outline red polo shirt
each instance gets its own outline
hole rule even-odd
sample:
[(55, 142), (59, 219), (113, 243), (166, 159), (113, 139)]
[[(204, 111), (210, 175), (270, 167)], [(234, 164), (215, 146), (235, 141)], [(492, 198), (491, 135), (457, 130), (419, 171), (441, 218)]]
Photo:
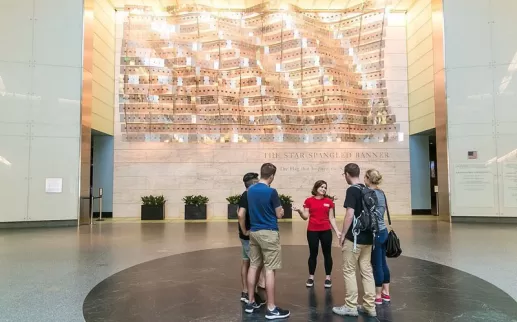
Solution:
[(330, 210), (334, 208), (334, 204), (331, 199), (327, 198), (318, 199), (314, 197), (310, 197), (305, 200), (303, 207), (309, 209), (309, 221), (308, 225), (307, 230), (312, 231), (323, 231), (331, 229), (331, 225), (329, 219)]

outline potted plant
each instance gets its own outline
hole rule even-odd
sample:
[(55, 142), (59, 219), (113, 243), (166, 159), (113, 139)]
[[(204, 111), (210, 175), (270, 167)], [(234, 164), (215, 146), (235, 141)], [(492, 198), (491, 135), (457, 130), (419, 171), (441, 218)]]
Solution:
[(293, 201), (291, 196), (282, 194), (280, 194), (279, 197), (284, 210), (284, 216), (283, 218), (287, 219), (291, 219), (292, 217), (292, 205)]
[(238, 211), (239, 206), (238, 205), (241, 195), (233, 195), (226, 198), (227, 202), (228, 200), (227, 217), (229, 219), (237, 219), (238, 217), (237, 213)]
[(209, 198), (205, 196), (199, 195), (189, 195), (191, 196), (186, 196), (182, 199), (185, 204), (185, 217), (184, 215), (185, 220), (200, 220), (207, 219), (207, 203), (209, 202)]
[(163, 220), (165, 217), (165, 203), (166, 201), (163, 195), (157, 196), (150, 195), (141, 197), (142, 204), (141, 207), (141, 220)]

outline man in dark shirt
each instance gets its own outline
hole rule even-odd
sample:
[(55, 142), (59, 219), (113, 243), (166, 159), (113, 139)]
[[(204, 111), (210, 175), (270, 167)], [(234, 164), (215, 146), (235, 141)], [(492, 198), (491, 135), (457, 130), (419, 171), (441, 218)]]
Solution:
[[(245, 303), (249, 302), (247, 277), (250, 264), (249, 253), (250, 248), (249, 243), (250, 218), (247, 212), (248, 206), (247, 193), (247, 189), (259, 181), (257, 173), (247, 173), (243, 178), (243, 180), (246, 190), (241, 196), (238, 204), (239, 208), (238, 212), (239, 224), (238, 226), (239, 230), (239, 237), (241, 242), (242, 248), (241, 280), (243, 289), (240, 300)], [(265, 279), (263, 271), (262, 269), (261, 271), (257, 286), (259, 293), (265, 294)], [(258, 305), (266, 304), (258, 294), (255, 295), (255, 300)]]
[(253, 313), (259, 306), (256, 302), (253, 295), (257, 273), (260, 267), (264, 266), (266, 278), (267, 303), (266, 316), (267, 319), (282, 319), (287, 317), (291, 314), (288, 310), (283, 310), (275, 305), (275, 271), (282, 267), (281, 249), (279, 232), (278, 227), (278, 219), (283, 217), (284, 213), (277, 191), (269, 186), (275, 178), (276, 168), (272, 163), (266, 163), (262, 165), (260, 173), (260, 181), (248, 189), (247, 199), (248, 198), (250, 221), (250, 267), (248, 275), (248, 282), (249, 302), (244, 310), (248, 313)]
[[(363, 209), (362, 200), (362, 190), (365, 186), (359, 182), (360, 170), (358, 164), (350, 163), (345, 166), (343, 174), (349, 186), (347, 190), (344, 205), (346, 212), (340, 243), (342, 248), (343, 268), (343, 272), (345, 284), (345, 304), (340, 307), (334, 307), (333, 312), (340, 315), (353, 316), (358, 316), (358, 311), (363, 312), (373, 317), (376, 317), (375, 298), (375, 286), (371, 262), (371, 256), (373, 240), (373, 234), (369, 232), (360, 232), (357, 238), (357, 244), (354, 248), (354, 236), (352, 232), (354, 221), (361, 213)], [(358, 265), (361, 272), (361, 278), (364, 291), (363, 303), (362, 307), (357, 305), (358, 295), (358, 287), (356, 277), (356, 269)]]

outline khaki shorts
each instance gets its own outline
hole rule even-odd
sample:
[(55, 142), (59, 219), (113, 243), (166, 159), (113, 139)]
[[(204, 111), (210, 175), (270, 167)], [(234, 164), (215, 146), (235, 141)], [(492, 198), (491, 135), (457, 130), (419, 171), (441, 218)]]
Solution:
[(254, 232), (250, 232), (250, 251), (249, 255), (250, 259), (250, 266), (257, 268), (263, 264), (266, 269), (273, 270), (281, 269), (282, 265), (281, 256), (281, 249), (279, 233), (278, 231), (268, 230), (261, 230)]

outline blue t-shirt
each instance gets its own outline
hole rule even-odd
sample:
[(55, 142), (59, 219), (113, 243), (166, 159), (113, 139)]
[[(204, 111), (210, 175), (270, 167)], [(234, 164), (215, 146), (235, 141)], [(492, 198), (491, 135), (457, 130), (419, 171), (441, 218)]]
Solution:
[(261, 230), (274, 230), (278, 231), (278, 224), (275, 209), (281, 206), (279, 196), (276, 190), (263, 183), (257, 183), (249, 188), (247, 194), (249, 216), (250, 216), (251, 231), (253, 232)]

